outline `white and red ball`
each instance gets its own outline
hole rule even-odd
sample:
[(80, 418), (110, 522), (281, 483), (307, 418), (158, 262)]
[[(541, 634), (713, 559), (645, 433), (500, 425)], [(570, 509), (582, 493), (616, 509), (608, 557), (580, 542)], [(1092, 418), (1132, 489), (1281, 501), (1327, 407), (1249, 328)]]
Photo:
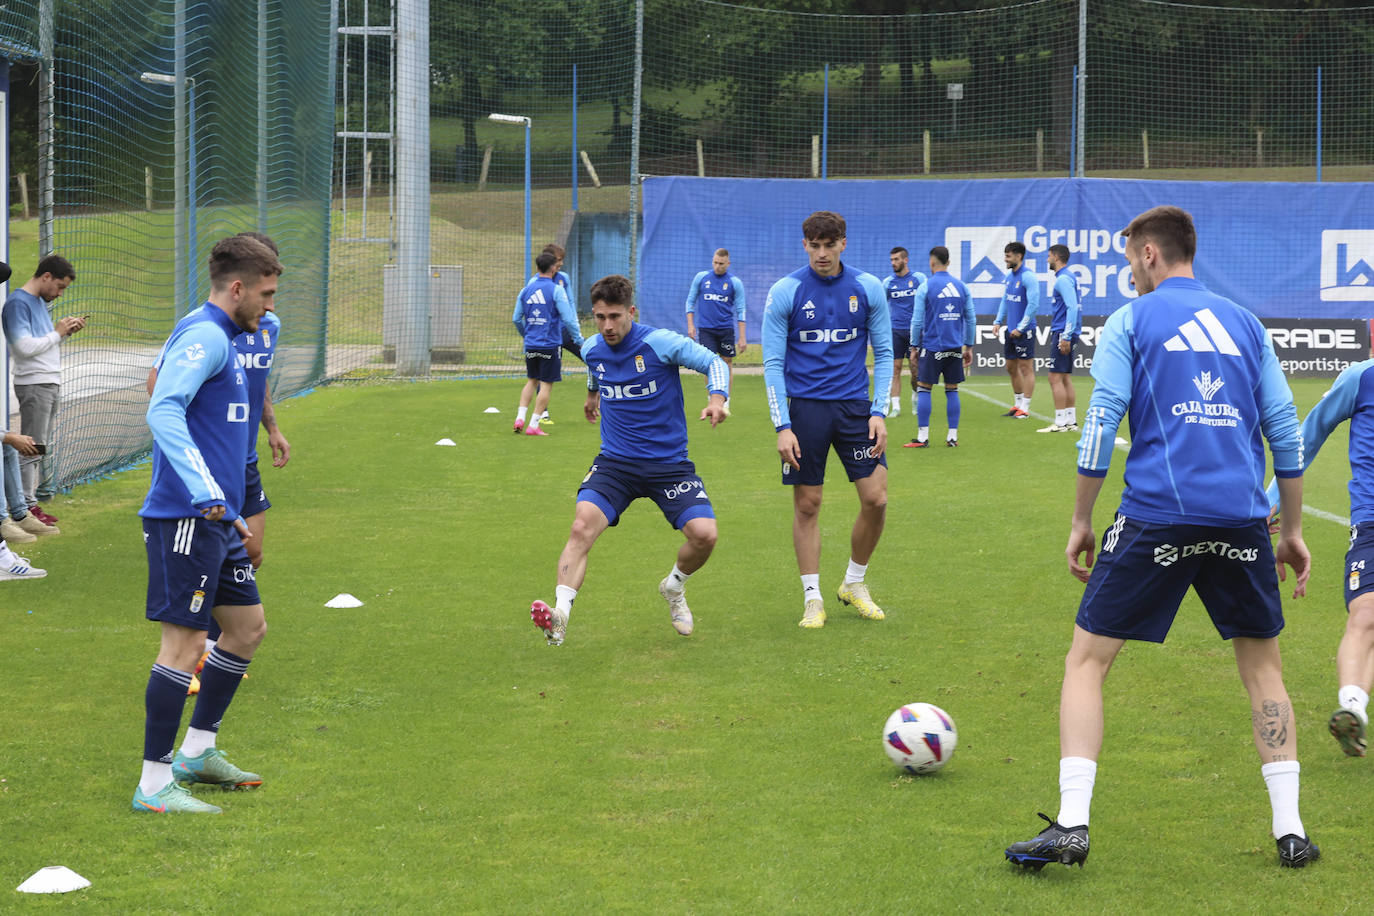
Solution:
[(941, 708), (927, 703), (915, 702), (901, 706), (889, 716), (883, 729), (883, 748), (897, 767), (914, 774), (932, 773), (944, 767), (957, 747), (957, 732), (953, 719)]

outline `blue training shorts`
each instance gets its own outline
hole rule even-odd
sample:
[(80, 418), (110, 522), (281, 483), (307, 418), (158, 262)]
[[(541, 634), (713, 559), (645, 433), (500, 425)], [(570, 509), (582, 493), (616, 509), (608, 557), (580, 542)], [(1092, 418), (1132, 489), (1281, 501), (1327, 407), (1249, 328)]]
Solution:
[(933, 386), (943, 374), (945, 386), (956, 385), (965, 380), (962, 350), (940, 351), (932, 351), (922, 348), (919, 352), (917, 374), (917, 381), (924, 385)]
[(829, 451), (832, 447), (844, 465), (850, 482), (870, 477), (879, 465), (887, 467), (885, 455), (873, 457), (873, 443), (869, 436), (870, 402), (858, 400), (832, 401), (790, 397), (789, 404), (792, 430), (798, 441), (801, 452), (799, 472), (784, 461), (782, 465), (782, 483), (790, 485), (823, 486)]
[(142, 519), (149, 570), (146, 617), (150, 619), (207, 631), (212, 623), (211, 609), (218, 606), (251, 606), (261, 604), (253, 570), (240, 536), (232, 524), (226, 521), (210, 521), (199, 517), (178, 519)]
[(561, 350), (558, 348), (540, 349), (526, 349), (525, 355), (527, 378), (550, 384), (561, 381)]
[(1116, 638), (1163, 642), (1189, 586), (1193, 586), (1222, 638), (1268, 638), (1277, 636), (1284, 624), (1273, 552), (1265, 519), (1237, 528), (1194, 525), (1149, 525), (1118, 515), (1106, 532), (1079, 607), (1076, 624), (1091, 633)]
[(1004, 330), (1004, 355), (1006, 359), (1016, 359), (1020, 360), (1033, 359), (1035, 354), (1035, 331), (1032, 327), (1019, 338), (1011, 337), (1010, 329)]
[(910, 361), (910, 335), (909, 330), (901, 329), (894, 329), (892, 332), (892, 341), (894, 360), (900, 361), (905, 360)]
[(261, 513), (270, 508), (271, 504), (266, 495), (262, 485), (262, 479), (256, 458), (247, 464), (245, 476), (246, 485), (245, 492), (245, 502), (242, 514), (244, 518)]
[(1374, 530), (1362, 532), (1358, 523), (1351, 525), (1350, 543), (1346, 557), (1344, 591), (1347, 607), (1356, 597), (1374, 591)]
[(1073, 369), (1073, 352), (1076, 345), (1076, 338), (1070, 338), (1070, 350), (1068, 354), (1061, 353), (1059, 347), (1061, 332), (1052, 332), (1049, 344), (1050, 364), (1049, 372), (1061, 374), (1071, 374)]
[(694, 518), (715, 518), (713, 508), (692, 462), (634, 462), (599, 454), (581, 483), (577, 496), (579, 502), (589, 502), (599, 507), (612, 526), (617, 525), (621, 515), (636, 498), (650, 498), (657, 504), (671, 526), (678, 530)]
[(725, 358), (734, 358), (736, 354), (736, 330), (732, 328), (708, 328), (703, 327), (697, 329), (698, 341), (703, 347)]

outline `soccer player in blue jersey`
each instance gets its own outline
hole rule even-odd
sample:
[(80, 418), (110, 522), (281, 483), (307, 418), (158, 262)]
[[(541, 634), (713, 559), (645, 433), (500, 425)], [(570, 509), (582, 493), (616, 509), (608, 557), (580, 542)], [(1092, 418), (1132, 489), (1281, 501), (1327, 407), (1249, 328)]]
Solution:
[(1012, 241), (1004, 247), (1004, 259), (1009, 271), (1005, 279), (1005, 289), (994, 323), (993, 331), (995, 335), (1005, 328), (1004, 353), (1007, 368), (1014, 394), (1014, 405), (1004, 416), (1020, 419), (1028, 418), (1035, 381), (1035, 344), (1036, 322), (1040, 300), (1039, 278), (1025, 261), (1026, 248), (1020, 241)]
[(601, 447), (579, 489), (571, 532), (559, 559), (554, 607), (535, 600), (530, 615), (551, 645), (562, 645), (575, 598), (585, 579), (588, 553), (602, 533), (617, 522), (635, 498), (651, 498), (659, 507), (668, 522), (685, 536), (670, 573), (659, 583), (659, 592), (668, 604), (671, 625), (679, 635), (690, 636), (695, 624), (684, 595), (687, 579), (705, 564), (717, 541), (717, 526), (712, 505), (688, 455), (688, 440), (679, 367), (690, 368), (707, 375), (708, 403), (699, 416), (714, 427), (725, 419), (724, 405), (729, 393), (729, 370), (720, 357), (678, 333), (637, 323), (630, 280), (613, 274), (596, 281), (590, 292), (597, 332), (585, 341), (581, 354), (588, 365), (588, 395), (583, 409), (589, 422), (601, 421)]
[[(876, 276), (844, 266), (840, 258), (848, 242), (845, 218), (831, 211), (816, 211), (804, 220), (801, 233), (809, 264), (776, 282), (769, 292), (764, 317), (762, 342), (768, 405), (777, 436), (777, 452), (782, 460), (782, 482), (793, 487), (793, 539), (803, 591), (804, 611), (800, 627), (821, 628), (827, 620), (819, 584), (821, 545), (819, 517), (828, 452), (833, 447), (860, 496), (860, 510), (851, 533), (850, 561), (836, 596), (866, 619), (884, 620), (884, 612), (873, 600), (864, 581), (868, 564), (884, 528), (887, 498), (886, 431), (885, 419), (893, 358), (887, 297)], [(870, 394), (866, 357), (871, 343), (874, 357), (873, 388)]]
[[(554, 254), (557, 260), (554, 266), (553, 281), (566, 292), (573, 317), (577, 318), (577, 306), (575, 292), (569, 274), (562, 269), (566, 255), (565, 248), (555, 243), (548, 243), (542, 251)], [(561, 348), (579, 359), (582, 341), (579, 324), (563, 322)], [(546, 408), (540, 416), (540, 427), (554, 425)], [(538, 275), (534, 274), (528, 281), (534, 281)]]
[(1066, 245), (1056, 244), (1049, 247), (1048, 263), (1055, 276), (1051, 296), (1052, 302), (1049, 381), (1055, 406), (1055, 418), (1052, 424), (1036, 431), (1044, 433), (1077, 431), (1076, 410), (1076, 393), (1070, 376), (1073, 368), (1073, 349), (1082, 332), (1080, 301), (1076, 282), (1068, 267), (1070, 253)]
[(918, 435), (903, 447), (928, 448), (932, 387), (943, 375), (946, 395), (947, 434), (946, 446), (957, 447), (961, 407), (958, 387), (972, 363), (972, 348), (976, 333), (976, 317), (970, 293), (963, 283), (948, 272), (949, 252), (945, 246), (937, 246), (930, 251), (931, 276), (919, 288), (913, 300), (910, 328), (911, 358), (916, 364)]
[[(1344, 568), (1344, 595), (1348, 613), (1345, 630), (1337, 651), (1338, 707), (1328, 720), (1328, 728), (1347, 756), (1366, 756), (1369, 693), (1374, 683), (1374, 360), (1366, 360), (1346, 368), (1303, 421), (1304, 471), (1314, 460), (1330, 434), (1343, 422), (1350, 421), (1348, 454), (1351, 471), (1349, 487), (1351, 535)], [(1277, 480), (1268, 487), (1269, 504), (1277, 508), (1280, 494)]]
[[(254, 239), (237, 236), (218, 241), (210, 255), (211, 296), (205, 305), (179, 322), (167, 343), (146, 416), (154, 439), (152, 480), (141, 511), (149, 568), (147, 617), (160, 623), (161, 647), (147, 684), (143, 771), (131, 805), (135, 811), (219, 813), (220, 809), (192, 797), (185, 785), (203, 783), (232, 788), (260, 786), (262, 777), (234, 766), (216, 746), (217, 732), (240, 682), (266, 631), (266, 622), (251, 563), (241, 540), (250, 534), (241, 516), (245, 492), (245, 463), (251, 432), (247, 381), (233, 349), (233, 339), (245, 331), (256, 331), (276, 291), (281, 265), (270, 249)], [(221, 640), (206, 660), (199, 694), (184, 741), (173, 757), (174, 743), (193, 670), (212, 616), (224, 630)]]
[[(550, 399), (552, 385), (561, 380), (561, 343), (564, 326), (574, 330), (576, 342), (581, 343), (576, 316), (565, 290), (553, 281), (557, 259), (553, 252), (543, 251), (536, 259), (537, 275), (520, 291), (511, 320), (524, 339), (527, 380), (522, 389), (513, 432), (534, 436), (549, 435), (540, 425)], [(535, 404), (526, 428), (526, 419), (532, 399)]]
[(924, 273), (909, 270), (909, 254), (906, 248), (898, 246), (891, 249), (890, 258), (892, 273), (884, 279), (883, 285), (887, 295), (892, 334), (893, 360), (893, 375), (890, 390), (890, 402), (887, 418), (895, 418), (901, 415), (901, 375), (903, 362), (907, 362), (909, 374), (912, 380), (911, 413), (916, 414), (916, 364), (907, 358), (910, 347), (910, 326), (913, 296), (927, 277)]
[[(1089, 811), (1103, 736), (1103, 685), (1126, 639), (1163, 642), (1189, 585), (1196, 591), (1222, 638), (1231, 641), (1241, 679), (1250, 699), (1253, 735), (1269, 795), (1280, 866), (1300, 868), (1319, 856), (1300, 819), (1296, 723), (1282, 677), (1278, 635), (1284, 624), (1278, 584), (1288, 565), (1296, 574), (1295, 598), (1304, 594), (1312, 562), (1301, 532), (1302, 444), (1291, 392), (1263, 327), (1250, 311), (1207, 290), (1192, 274), (1197, 237), (1189, 213), (1168, 205), (1143, 212), (1125, 228), (1126, 254), (1139, 298), (1113, 312), (1103, 329), (1091, 372), (1096, 382), (1079, 441), (1075, 506), (1066, 551), (1070, 572), (1086, 584), (1065, 664), (1060, 711), (1060, 813), (1041, 834), (1006, 849), (1007, 860), (1036, 870), (1051, 862), (1081, 865), (1087, 859)], [(1111, 460), (1117, 427), (1128, 413), (1133, 432), (1120, 508), (1105, 533), (1095, 565), (1092, 510)], [(1283, 512), (1277, 547), (1271, 547), (1266, 521), (1270, 507), (1264, 490), (1265, 440), (1269, 442)]]
[[(685, 304), (687, 335), (721, 357), (730, 369), (733, 381), (733, 359), (746, 351), (746, 293), (742, 281), (729, 271), (730, 257), (727, 249), (721, 248), (714, 251), (711, 269), (698, 272), (689, 287)], [(729, 415), (729, 404), (725, 412)]]

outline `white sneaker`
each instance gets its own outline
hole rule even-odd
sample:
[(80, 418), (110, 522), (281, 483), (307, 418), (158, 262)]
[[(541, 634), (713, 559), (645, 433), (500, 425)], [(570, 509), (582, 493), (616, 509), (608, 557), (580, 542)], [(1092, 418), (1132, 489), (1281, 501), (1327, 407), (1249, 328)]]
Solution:
[[(37, 540), (36, 535), (27, 531), (17, 522), (7, 516), (0, 522), (0, 537), (9, 543), (29, 543)], [(34, 518), (31, 515), (25, 518)]]
[(25, 579), (39, 579), (47, 576), (46, 570), (35, 568), (25, 559), (7, 551), (8, 556), (0, 557), (0, 580)]
[(1059, 433), (1069, 431), (1069, 427), (1056, 424), (1051, 424), (1051, 425), (1038, 429), (1037, 432), (1042, 433)]
[(671, 624), (677, 633), (684, 636), (692, 635), (694, 628), (694, 620), (685, 599), (685, 590), (673, 590), (668, 588), (669, 578), (664, 578), (659, 585), (659, 593), (667, 602), (669, 607)]
[(886, 417), (889, 418), (895, 418), (901, 416), (901, 410), (900, 405), (890, 405)]

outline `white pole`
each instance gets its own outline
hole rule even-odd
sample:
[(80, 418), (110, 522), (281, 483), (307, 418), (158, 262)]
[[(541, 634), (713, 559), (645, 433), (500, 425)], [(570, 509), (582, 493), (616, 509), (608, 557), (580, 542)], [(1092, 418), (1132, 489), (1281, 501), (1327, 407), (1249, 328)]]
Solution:
[(811, 167), (811, 172), (812, 178), (818, 178), (820, 173), (820, 136), (816, 134), (812, 134)]
[(928, 129), (923, 132), (923, 174), (931, 174), (931, 133)]
[(593, 183), (594, 187), (600, 188), (601, 184), (597, 173), (586, 151), (582, 150), (580, 154), (581, 159)]
[(695, 144), (696, 148), (698, 177), (705, 177), (704, 164), (704, 156), (702, 139), (698, 138)]
[(1044, 161), (1044, 129), (1036, 129), (1036, 164), (1035, 169), (1037, 173), (1043, 171)]
[(396, 374), (403, 377), (421, 377), (429, 374), (431, 341), (429, 264), (430, 260), (429, 91), (429, 0), (396, 0), (395, 158), (396, 178), (397, 277), (400, 288), (404, 333), (398, 338), (396, 348)]
[(1143, 162), (1143, 167), (1146, 171), (1150, 169), (1150, 156), (1148, 134), (1148, 130), (1142, 130), (1141, 135)]
[(151, 166), (145, 166), (145, 209), (151, 212), (154, 208), (154, 182), (152, 170)]

